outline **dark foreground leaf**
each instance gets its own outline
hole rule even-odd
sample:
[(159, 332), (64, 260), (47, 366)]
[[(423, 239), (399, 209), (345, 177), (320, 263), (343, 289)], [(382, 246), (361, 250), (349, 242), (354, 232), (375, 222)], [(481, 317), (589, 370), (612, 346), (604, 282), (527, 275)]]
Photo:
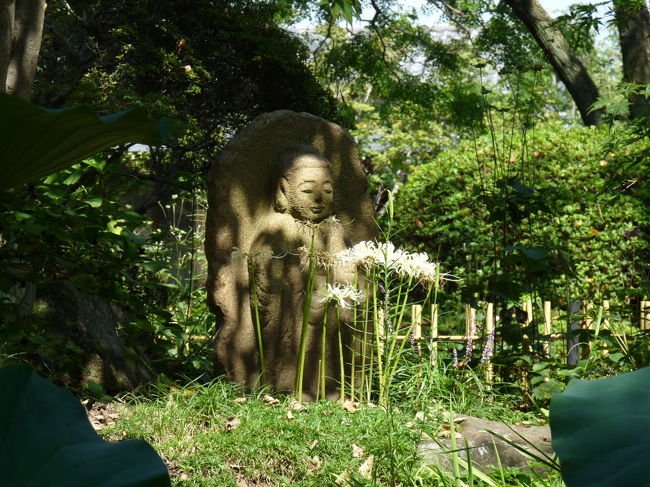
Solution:
[(0, 93), (0, 190), (5, 189), (36, 180), (79, 161), (107, 148), (126, 143), (140, 143), (150, 145), (160, 145), (168, 133), (165, 123), (155, 124), (148, 119), (142, 110), (134, 109), (99, 117), (88, 108), (80, 107), (57, 110), (47, 110), (27, 102), (17, 97)]
[(4, 487), (165, 487), (170, 485), (166, 467), (152, 447), (142, 440), (133, 440), (116, 443), (108, 443), (102, 440), (89, 423), (84, 408), (74, 396), (35, 374), (31, 369), (21, 366), (13, 366), (0, 369), (0, 484)]
[(613, 377), (590, 381), (576, 380), (571, 381), (564, 393), (554, 395), (550, 406), (550, 422), (554, 449), (560, 459), (562, 474), (567, 487), (597, 487), (650, 486), (650, 379), (650, 367)]

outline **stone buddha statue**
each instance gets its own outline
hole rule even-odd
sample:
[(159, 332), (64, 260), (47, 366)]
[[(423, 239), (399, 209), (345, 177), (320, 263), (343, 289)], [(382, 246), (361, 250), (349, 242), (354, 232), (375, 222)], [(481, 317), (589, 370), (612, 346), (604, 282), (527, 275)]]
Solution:
[[(301, 260), (305, 249), (316, 254), (334, 254), (363, 240), (371, 240), (377, 234), (372, 204), (366, 192), (367, 182), (353, 139), (339, 126), (314, 115), (283, 110), (260, 115), (234, 137), (213, 163), (208, 176), (208, 211), (206, 219), (205, 248), (208, 267), (208, 303), (216, 321), (215, 348), (215, 373), (246, 386), (260, 385), (261, 366), (256, 324), (256, 311), (259, 316), (265, 367), (265, 383), (279, 391), (292, 392), (294, 386), (305, 299), (307, 268)], [(312, 303), (309, 310), (303, 395), (306, 400), (317, 396), (321, 355), (322, 324), (325, 308)], [(335, 326), (327, 326), (326, 396), (335, 398), (338, 385), (338, 347), (334, 346)], [(332, 268), (327, 271), (319, 269), (314, 278), (314, 292), (327, 282), (340, 283), (349, 282), (351, 278), (348, 269)], [(234, 259), (232, 255), (235, 249), (248, 260)]]
[[(287, 149), (279, 165), (273, 208), (275, 213), (269, 217), (263, 231), (255, 240), (251, 248), (255, 266), (255, 285), (259, 299), (265, 360), (268, 364), (266, 381), (278, 390), (287, 392), (293, 390), (303, 317), (308, 268), (300, 254), (312, 252), (325, 258), (345, 249), (344, 228), (335, 218), (335, 199), (331, 165), (315, 148), (307, 146), (295, 146)], [(303, 385), (304, 399), (315, 399), (318, 387), (320, 365), (323, 352), (320, 345), (324, 308), (312, 302), (309, 317), (308, 335), (306, 339), (306, 358)], [(325, 365), (327, 381), (325, 389), (328, 396), (335, 398), (339, 374), (336, 328), (332, 325), (327, 329)], [(353, 278), (353, 270), (330, 266), (329, 271), (319, 268), (315, 271), (313, 294), (328, 282), (351, 283)], [(333, 324), (335, 319), (331, 310), (328, 322)]]

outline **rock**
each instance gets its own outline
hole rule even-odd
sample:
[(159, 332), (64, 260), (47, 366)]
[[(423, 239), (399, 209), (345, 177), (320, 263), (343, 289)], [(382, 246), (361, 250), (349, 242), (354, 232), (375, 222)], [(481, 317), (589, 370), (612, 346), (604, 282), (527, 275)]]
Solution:
[[(457, 449), (464, 449), (466, 443), (469, 448), (469, 455), (474, 466), (484, 472), (488, 471), (493, 467), (532, 469), (539, 473), (548, 472), (548, 467), (541, 466), (539, 462), (527, 456), (518, 449), (489, 432), (492, 432), (508, 440), (521, 448), (538, 456), (542, 456), (535, 448), (539, 449), (549, 456), (553, 455), (551, 444), (551, 435), (549, 426), (535, 426), (509, 425), (501, 422), (482, 419), (470, 416), (458, 415), (455, 420), (456, 444)], [(436, 465), (444, 470), (451, 471), (452, 467), (451, 460), (451, 441), (448, 434), (435, 439), (424, 440), (420, 443), (418, 449), (424, 462)], [(462, 460), (467, 461), (467, 451), (459, 451), (459, 456)]]
[(91, 381), (102, 386), (108, 394), (133, 390), (143, 382), (151, 379), (153, 375), (149, 367), (147, 357), (126, 348), (118, 332), (118, 326), (132, 321), (127, 311), (115, 303), (106, 301), (94, 294), (83, 291), (67, 280), (60, 280), (52, 284), (36, 287), (30, 285), (30, 299), (24, 304), (23, 317), (34, 314), (31, 319), (40, 319), (48, 325), (43, 334), (45, 338), (50, 336), (69, 340), (81, 349), (78, 361), (73, 366), (71, 381), (83, 384)]

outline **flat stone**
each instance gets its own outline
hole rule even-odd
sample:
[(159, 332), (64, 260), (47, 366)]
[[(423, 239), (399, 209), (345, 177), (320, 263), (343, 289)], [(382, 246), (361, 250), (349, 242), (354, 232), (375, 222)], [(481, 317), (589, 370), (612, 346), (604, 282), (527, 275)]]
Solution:
[[(520, 449), (539, 457), (544, 457), (540, 451), (552, 457), (553, 453), (551, 446), (551, 434), (549, 425), (542, 426), (512, 425), (497, 421), (492, 421), (470, 416), (458, 415), (455, 420), (456, 448), (462, 450), (457, 453), (464, 462), (468, 461), (468, 451), (474, 468), (486, 472), (494, 468), (516, 468), (533, 470), (539, 473), (549, 472), (549, 468), (524, 453)], [(451, 453), (451, 438), (442, 436), (438, 438), (423, 441), (419, 444), (418, 449), (424, 462), (435, 465), (446, 471), (452, 471)], [(505, 438), (509, 442), (503, 441), (500, 437)]]

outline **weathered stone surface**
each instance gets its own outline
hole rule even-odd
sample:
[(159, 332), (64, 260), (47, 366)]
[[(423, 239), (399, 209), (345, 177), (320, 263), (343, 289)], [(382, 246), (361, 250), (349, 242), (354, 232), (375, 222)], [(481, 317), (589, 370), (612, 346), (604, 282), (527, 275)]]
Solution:
[[(551, 444), (551, 434), (549, 426), (530, 426), (508, 425), (501, 422), (482, 419), (470, 416), (458, 415), (455, 422), (456, 435), (456, 445), (458, 449), (465, 448), (465, 440), (469, 449), (469, 455), (474, 466), (483, 471), (490, 470), (490, 467), (517, 468), (528, 469), (532, 468), (541, 473), (547, 470), (513, 446), (493, 435), (489, 431), (493, 432), (537, 456), (542, 456), (535, 448), (545, 452), (549, 457), (553, 455)], [(444, 470), (451, 470), (451, 456), (448, 452), (452, 450), (450, 438), (439, 437), (434, 440), (423, 440), (419, 445), (420, 454), (425, 462), (437, 465)], [(464, 451), (459, 451), (459, 456), (466, 462), (468, 454)]]
[[(293, 391), (305, 295), (306, 271), (300, 262), (299, 248), (313, 246), (314, 250), (331, 254), (375, 236), (374, 210), (366, 191), (367, 183), (353, 140), (343, 129), (318, 117), (304, 113), (278, 111), (259, 116), (235, 137), (214, 163), (209, 174), (209, 207), (206, 224), (205, 250), (208, 263), (208, 301), (217, 318), (218, 326), (215, 355), (216, 371), (234, 381), (250, 386), (259, 385), (261, 371), (251, 299), (252, 282), (258, 295), (266, 369), (266, 383), (281, 391)], [(313, 305), (310, 314), (304, 386), (306, 399), (315, 398), (318, 379), (318, 364), (321, 357), (319, 342), (323, 312)], [(335, 393), (338, 361), (335, 347), (328, 345), (326, 359), (327, 395)], [(349, 282), (350, 270), (334, 269), (329, 277), (336, 282)], [(335, 326), (328, 328), (327, 342), (332, 343), (335, 338)], [(315, 289), (324, 284), (324, 274), (316, 275)], [(240, 258), (232, 258), (236, 249)]]

